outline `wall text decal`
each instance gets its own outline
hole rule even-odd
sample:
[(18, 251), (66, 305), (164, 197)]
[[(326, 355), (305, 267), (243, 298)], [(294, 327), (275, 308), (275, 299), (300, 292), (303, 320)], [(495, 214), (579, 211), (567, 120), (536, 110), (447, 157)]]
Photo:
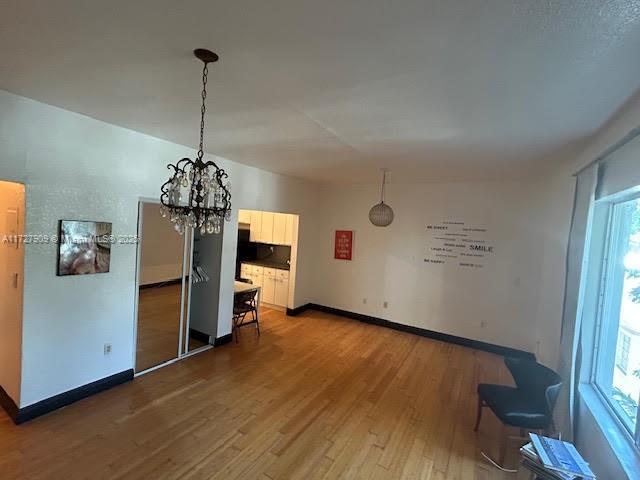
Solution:
[(426, 225), (427, 241), (427, 247), (424, 263), (431, 264), (451, 265), (463, 268), (483, 268), (487, 258), (495, 253), (495, 247), (487, 238), (487, 229), (482, 227), (468, 225), (464, 222), (456, 221), (444, 221), (439, 223), (430, 224)]

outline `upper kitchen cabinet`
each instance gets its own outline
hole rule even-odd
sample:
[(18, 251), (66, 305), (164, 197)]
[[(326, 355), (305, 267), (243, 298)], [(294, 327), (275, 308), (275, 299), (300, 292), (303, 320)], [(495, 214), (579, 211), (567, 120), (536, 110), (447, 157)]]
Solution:
[(240, 209), (238, 213), (238, 223), (245, 224), (250, 224), (251, 222), (251, 214), (252, 212), (248, 210), (244, 210)]
[(287, 243), (286, 238), (286, 228), (287, 218), (289, 215), (284, 214), (276, 213), (274, 218), (273, 235), (273, 243), (277, 245), (291, 245), (291, 243)]
[(295, 224), (296, 220), (296, 215), (270, 212), (243, 210), (239, 210), (238, 219), (239, 223), (250, 225), (250, 242), (292, 246), (294, 241), (294, 232), (297, 227)]
[(270, 212), (262, 212), (261, 234), (260, 239), (261, 243), (273, 244), (274, 242), (273, 237), (274, 221), (276, 213)]
[(297, 225), (294, 224), (297, 220), (295, 216), (290, 214), (282, 214), (285, 218), (285, 237), (284, 244), (291, 246), (294, 244), (294, 231), (297, 229)]
[(262, 228), (262, 212), (258, 211), (250, 211), (250, 242), (261, 242)]

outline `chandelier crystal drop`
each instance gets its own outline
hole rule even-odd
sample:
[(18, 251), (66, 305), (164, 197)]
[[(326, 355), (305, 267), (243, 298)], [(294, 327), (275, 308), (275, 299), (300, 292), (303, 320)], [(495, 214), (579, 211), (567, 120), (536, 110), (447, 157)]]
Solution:
[(205, 102), (207, 94), (206, 88), (208, 72), (208, 63), (216, 62), (219, 58), (216, 54), (208, 50), (196, 49), (193, 54), (204, 63), (202, 78), (203, 88), (201, 96), (202, 98), (199, 147), (195, 160), (183, 158), (173, 164), (166, 165), (168, 169), (173, 171), (170, 179), (162, 185), (160, 198), (161, 202), (160, 212), (163, 217), (168, 217), (173, 224), (175, 229), (181, 236), (188, 228), (197, 229), (202, 234), (219, 234), (222, 230), (222, 224), (223, 220), (229, 221), (231, 214), (231, 187), (227, 174), (212, 161), (203, 161), (204, 152), (203, 148), (206, 106)]

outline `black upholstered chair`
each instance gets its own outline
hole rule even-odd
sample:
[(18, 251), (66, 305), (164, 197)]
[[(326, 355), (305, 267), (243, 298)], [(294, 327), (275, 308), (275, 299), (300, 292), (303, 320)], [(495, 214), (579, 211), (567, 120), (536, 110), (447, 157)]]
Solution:
[(474, 430), (477, 431), (480, 423), (483, 407), (489, 407), (493, 412), (504, 424), (521, 429), (521, 432), (527, 431), (541, 431), (550, 435), (555, 431), (553, 413), (557, 398), (562, 385), (562, 380), (556, 372), (534, 361), (520, 358), (505, 358), (505, 363), (511, 374), (516, 384), (515, 388), (510, 386), (487, 384), (478, 384), (478, 409), (476, 423)]

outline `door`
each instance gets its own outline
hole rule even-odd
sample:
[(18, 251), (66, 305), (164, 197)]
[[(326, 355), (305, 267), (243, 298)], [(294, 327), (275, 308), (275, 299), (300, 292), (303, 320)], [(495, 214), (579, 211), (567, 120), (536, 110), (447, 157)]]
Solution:
[(187, 303), (183, 352), (189, 353), (209, 345), (216, 336), (217, 332), (219, 297), (220, 273), (222, 254), (222, 233), (217, 235), (209, 234), (203, 235), (198, 231), (193, 231), (192, 264), (189, 279), (189, 299)]
[(15, 403), (19, 404), (21, 368), (22, 316), (23, 294), (24, 245), (20, 238), (24, 235), (24, 185), (11, 182), (0, 181), (0, 384)]
[(139, 208), (139, 230), (138, 307), (135, 373), (144, 371), (176, 358), (180, 355), (180, 341), (185, 332), (181, 330), (185, 299), (183, 293), (189, 293), (183, 273), (189, 267), (185, 265), (189, 245), (187, 245), (188, 235), (181, 236), (175, 231), (171, 222), (162, 217), (157, 203), (141, 202)]

